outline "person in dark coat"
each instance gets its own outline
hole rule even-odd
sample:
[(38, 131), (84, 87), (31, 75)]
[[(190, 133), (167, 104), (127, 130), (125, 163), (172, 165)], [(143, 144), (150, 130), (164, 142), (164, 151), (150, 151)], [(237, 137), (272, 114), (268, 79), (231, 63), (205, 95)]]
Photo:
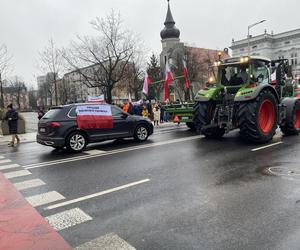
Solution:
[(40, 108), (38, 112), (38, 118), (39, 120), (45, 115), (44, 108)]
[(134, 114), (134, 110), (133, 105), (130, 101), (129, 104), (128, 113), (132, 115)]
[(13, 147), (16, 139), (18, 144), (20, 143), (20, 139), (17, 134), (18, 126), (18, 112), (14, 109), (12, 104), (8, 105), (7, 108), (8, 110), (4, 119), (8, 121), (9, 132), (12, 136), (12, 138), (11, 142), (7, 145)]

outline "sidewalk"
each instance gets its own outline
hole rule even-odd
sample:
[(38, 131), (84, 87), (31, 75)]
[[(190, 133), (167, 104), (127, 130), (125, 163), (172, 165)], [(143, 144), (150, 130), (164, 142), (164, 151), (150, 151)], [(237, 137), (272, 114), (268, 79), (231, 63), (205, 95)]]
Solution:
[[(19, 134), (19, 135), (21, 142), (21, 143), (28, 142), (35, 142), (36, 140), (36, 132), (29, 132), (31, 133)], [(6, 135), (4, 136), (0, 135), (0, 144), (8, 144), (11, 140), (11, 135)]]
[(39, 250), (46, 249), (57, 250), (72, 249), (70, 245), (48, 224), (45, 220), (23, 197), (16, 189), (11, 182), (6, 179), (2, 173), (0, 173), (0, 249), (15, 250)]

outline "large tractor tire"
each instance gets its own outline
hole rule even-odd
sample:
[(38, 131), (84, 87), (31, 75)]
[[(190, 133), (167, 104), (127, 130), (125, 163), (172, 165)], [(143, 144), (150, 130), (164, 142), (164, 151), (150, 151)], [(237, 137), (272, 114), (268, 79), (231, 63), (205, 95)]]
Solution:
[(214, 139), (221, 138), (225, 133), (225, 132), (224, 128), (214, 127), (212, 127), (204, 129), (203, 127), (208, 125), (210, 124), (213, 117), (215, 108), (215, 104), (211, 102), (197, 102), (194, 106), (194, 110), (193, 119), (196, 131), (200, 132), (208, 138)]
[(289, 136), (292, 135), (298, 135), (300, 131), (300, 100), (298, 100), (294, 101), (293, 98), (288, 98), (283, 101), (286, 106), (286, 118), (284, 124), (280, 125), (281, 130), (284, 134), (285, 135)]
[(196, 130), (195, 126), (193, 122), (186, 122), (186, 126), (192, 131), (196, 131)]
[(278, 114), (277, 101), (273, 93), (269, 90), (263, 90), (258, 96), (257, 98), (248, 102), (240, 103), (237, 120), (239, 124), (240, 132), (241, 137), (245, 140), (249, 142), (260, 143), (265, 143), (271, 140), (275, 133), (278, 126)]

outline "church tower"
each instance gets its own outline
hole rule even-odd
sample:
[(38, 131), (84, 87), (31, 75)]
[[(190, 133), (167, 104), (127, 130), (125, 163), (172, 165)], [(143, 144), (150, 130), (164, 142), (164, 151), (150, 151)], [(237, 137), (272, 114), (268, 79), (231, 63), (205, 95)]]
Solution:
[(175, 26), (175, 22), (173, 18), (170, 6), (169, 0), (168, 1), (168, 8), (165, 22), (164, 23), (164, 28), (160, 33), (162, 45), (162, 51), (160, 55), (160, 63), (162, 68), (164, 68), (164, 65), (171, 60), (172, 60), (172, 55), (174, 58), (175, 53), (182, 53), (184, 49), (184, 44), (180, 42), (180, 30)]

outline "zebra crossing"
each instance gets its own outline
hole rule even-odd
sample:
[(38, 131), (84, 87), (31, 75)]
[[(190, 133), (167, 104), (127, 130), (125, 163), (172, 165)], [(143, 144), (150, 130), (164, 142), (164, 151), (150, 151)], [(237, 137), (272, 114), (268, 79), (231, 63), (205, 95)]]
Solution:
[[(36, 188), (47, 187), (47, 183), (40, 179), (34, 177), (30, 171), (23, 168), (21, 165), (13, 163), (10, 159), (6, 159), (4, 156), (0, 156), (0, 171), (15, 187), (21, 193), (29, 190), (31, 191)], [(93, 218), (78, 207), (70, 209), (49, 215), (43, 218), (58, 232), (62, 230), (77, 226), (83, 223), (86, 223), (93, 220)], [(107, 243), (105, 250), (106, 249), (136, 249), (122, 239), (117, 234), (112, 233), (112, 234), (102, 236), (89, 242), (85, 243), (74, 249), (90, 249), (90, 246), (95, 246), (98, 250), (97, 246), (102, 246)], [(24, 197), (31, 206), (37, 208), (42, 208), (48, 204), (66, 200), (66, 197), (54, 190), (50, 190), (46, 192), (28, 196), (23, 194)]]

